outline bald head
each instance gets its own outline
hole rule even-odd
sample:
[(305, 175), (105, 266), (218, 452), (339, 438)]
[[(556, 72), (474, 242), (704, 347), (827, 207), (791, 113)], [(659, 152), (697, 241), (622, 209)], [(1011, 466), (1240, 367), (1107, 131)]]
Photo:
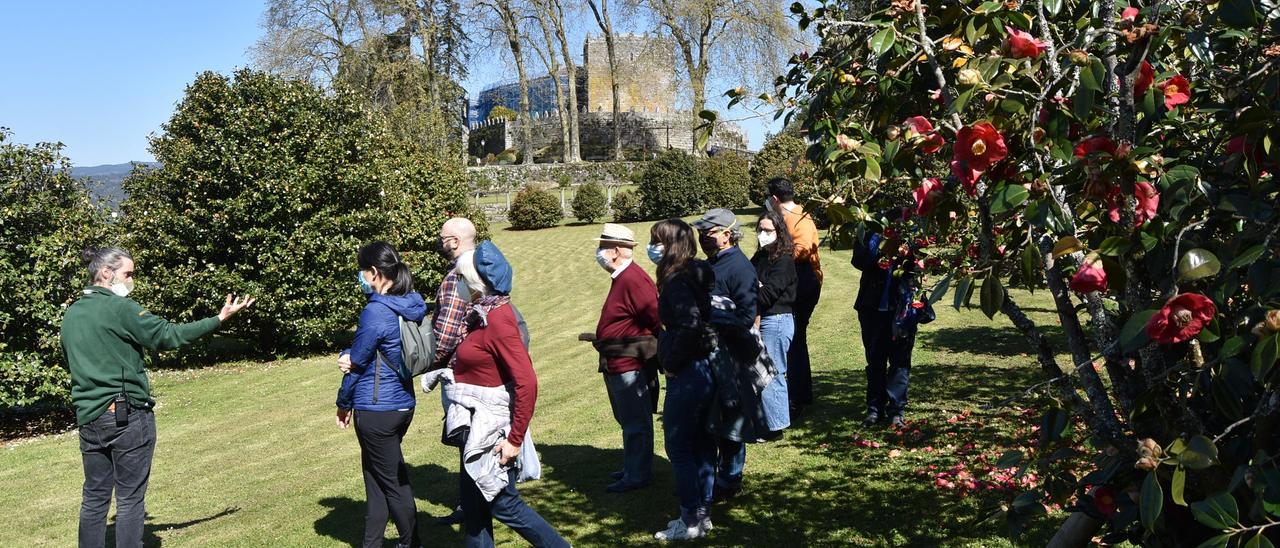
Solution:
[(456, 259), (463, 253), (474, 249), (477, 232), (473, 223), (468, 219), (461, 217), (448, 219), (443, 225), (440, 232), (440, 240), (442, 248), (452, 259)]

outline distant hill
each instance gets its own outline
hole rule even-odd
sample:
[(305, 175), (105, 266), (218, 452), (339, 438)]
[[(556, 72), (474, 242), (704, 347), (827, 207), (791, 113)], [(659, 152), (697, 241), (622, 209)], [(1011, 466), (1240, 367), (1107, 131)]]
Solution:
[[(133, 171), (134, 162), (119, 164), (112, 164), (93, 166), (81, 166), (73, 167), (71, 173), (74, 178), (88, 177), (91, 181), (90, 190), (96, 198), (104, 200), (113, 209), (118, 206), (125, 196), (122, 186), (123, 180)], [(155, 162), (137, 162), (137, 164), (152, 168), (161, 166)]]

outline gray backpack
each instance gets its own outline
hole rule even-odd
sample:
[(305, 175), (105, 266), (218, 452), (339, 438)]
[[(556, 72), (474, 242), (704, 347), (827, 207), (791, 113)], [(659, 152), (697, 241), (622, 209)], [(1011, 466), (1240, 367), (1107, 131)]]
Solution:
[[(432, 369), (435, 361), (436, 341), (432, 325), (429, 319), (425, 319), (421, 322), (412, 322), (399, 315), (398, 317), (401, 340), (401, 354), (403, 366), (396, 372), (406, 386), (411, 386), (411, 379)], [(385, 362), (390, 367), (390, 362), (381, 352), (377, 352), (374, 364), (375, 369)], [(373, 403), (378, 403), (380, 383), (380, 379), (375, 372)]]

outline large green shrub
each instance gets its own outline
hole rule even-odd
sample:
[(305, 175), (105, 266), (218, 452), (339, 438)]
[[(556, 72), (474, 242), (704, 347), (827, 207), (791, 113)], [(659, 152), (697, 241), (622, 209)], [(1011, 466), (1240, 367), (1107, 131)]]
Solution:
[(0, 412), (68, 402), (69, 377), (62, 361), (58, 334), (64, 307), (73, 302), (88, 280), (80, 261), (82, 249), (104, 244), (108, 228), (101, 211), (92, 204), (85, 183), (71, 178), (69, 161), (61, 154), (61, 145), (41, 144), (31, 147), (10, 143), (7, 130), (0, 130), (0, 334)]
[(607, 197), (604, 187), (595, 181), (579, 186), (572, 202), (572, 208), (574, 215), (577, 219), (586, 223), (593, 223), (607, 214)]
[(512, 200), (509, 216), (513, 228), (521, 230), (529, 230), (547, 228), (556, 226), (564, 216), (559, 199), (554, 193), (531, 186), (523, 188)]
[(644, 215), (650, 218), (668, 218), (685, 216), (699, 211), (703, 204), (704, 176), (697, 161), (683, 151), (675, 150), (668, 150), (651, 162), (642, 175), (638, 194), (642, 198)]
[(725, 152), (708, 158), (702, 162), (705, 179), (703, 194), (703, 208), (738, 208), (750, 204), (748, 192), (751, 180), (748, 170), (748, 162), (737, 154)]
[(813, 193), (816, 182), (814, 167), (805, 157), (808, 147), (807, 143), (792, 131), (785, 131), (768, 139), (754, 158), (749, 169), (751, 181), (750, 190), (750, 202), (756, 204), (762, 204), (767, 197), (767, 181), (777, 177), (784, 177), (792, 180), (796, 187), (798, 199), (808, 198)]
[(632, 190), (625, 190), (617, 193), (613, 196), (611, 207), (613, 211), (613, 217), (614, 221), (620, 223), (635, 222), (645, 220), (645, 216), (642, 201), (638, 193)]
[(329, 343), (353, 324), (363, 300), (356, 284), (355, 251), (364, 243), (383, 238), (402, 250), (415, 274), (418, 290), (429, 291), (439, 280), (445, 261), (431, 250), (440, 226), (450, 212), (466, 212), (465, 175), (456, 163), (413, 153), (397, 142), (384, 120), (364, 109), (349, 93), (327, 94), (310, 85), (244, 69), (231, 78), (208, 72), (197, 77), (160, 135), (152, 139), (151, 149), (162, 168), (136, 172), (125, 183), (124, 226), (142, 280), (136, 297), (159, 314), (180, 322), (211, 314), (226, 292), (248, 293), (259, 298), (254, 308), (228, 326), (230, 335), (249, 339), (263, 352)]

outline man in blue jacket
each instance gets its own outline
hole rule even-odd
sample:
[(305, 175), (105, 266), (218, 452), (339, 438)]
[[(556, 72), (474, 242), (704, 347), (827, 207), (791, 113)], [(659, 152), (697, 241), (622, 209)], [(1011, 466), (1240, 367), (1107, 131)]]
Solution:
[[(713, 322), (741, 333), (751, 329), (755, 322), (756, 315), (759, 283), (754, 266), (738, 246), (742, 233), (736, 216), (731, 210), (716, 208), (706, 212), (702, 218), (691, 224), (699, 233), (700, 244), (708, 258), (715, 275), (715, 289), (712, 294), (713, 304), (718, 298), (732, 301), (734, 313), (726, 315), (713, 312)], [(730, 500), (740, 492), (745, 461), (745, 443), (721, 437), (719, 441), (720, 460), (715, 485), (713, 501)], [(747, 339), (736, 341), (731, 338), (723, 337), (721, 343), (746, 344)]]

